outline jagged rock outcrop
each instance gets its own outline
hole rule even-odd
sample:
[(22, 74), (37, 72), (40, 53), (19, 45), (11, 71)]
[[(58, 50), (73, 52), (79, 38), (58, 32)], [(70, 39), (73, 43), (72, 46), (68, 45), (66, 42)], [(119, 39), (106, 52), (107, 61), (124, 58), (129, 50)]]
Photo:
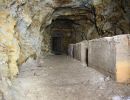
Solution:
[[(12, 18), (10, 16), (8, 12), (9, 11), (0, 11), (0, 34), (1, 32), (0, 36), (1, 34), (0, 39), (0, 49), (1, 53), (0, 54), (1, 60), (0, 62), (2, 63), (0, 63), (2, 67), (0, 68), (4, 70), (0, 73), (5, 73), (7, 69), (8, 71), (9, 69), (9, 73), (5, 76), (8, 76), (12, 78), (14, 76), (19, 73), (16, 61), (18, 60), (20, 51), (19, 44), (18, 40), (16, 39), (14, 28), (16, 24), (16, 21)], [(4, 66), (6, 67), (3, 67)]]
[(16, 21), (9, 15), (9, 11), (7, 10), (2, 10), (4, 11), (0, 11), (0, 83), (1, 87), (0, 85), (0, 91), (1, 89), (3, 93), (4, 91), (4, 96), (5, 94), (8, 98), (9, 97), (8, 94), (9, 94), (8, 91), (8, 85), (9, 79), (11, 79), (19, 73), (18, 67), (17, 65), (17, 61), (19, 57), (20, 50), (19, 43), (16, 37), (15, 32), (15, 28), (14, 30), (16, 23)]
[(130, 32), (129, 26), (130, 22), (130, 18), (129, 20), (128, 16), (125, 16), (124, 8), (127, 8), (127, 5), (124, 5), (121, 3), (126, 2), (130, 4), (130, 2), (127, 1), (129, 0), (123, 0), (125, 1), (119, 0), (121, 1), (113, 0), (114, 1), (110, 0), (106, 1), (107, 0), (103, 0), (103, 1), (100, 5), (96, 5), (95, 7), (96, 11), (96, 15), (97, 25), (99, 29), (99, 31), (98, 29), (100, 35), (106, 36), (113, 35), (125, 34), (129, 34)]

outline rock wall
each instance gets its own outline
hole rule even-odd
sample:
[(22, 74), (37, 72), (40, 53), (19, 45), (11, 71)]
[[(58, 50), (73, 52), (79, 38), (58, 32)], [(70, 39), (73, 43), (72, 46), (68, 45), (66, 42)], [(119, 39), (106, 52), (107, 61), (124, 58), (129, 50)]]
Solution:
[[(46, 7), (43, 5), (46, 3), (42, 4), (41, 4), (36, 1), (29, 2), (27, 1), (5, 1), (5, 0), (2, 2), (1, 0), (0, 7), (0, 90), (1, 90), (5, 100), (12, 100), (11, 97), (11, 92), (10, 94), (9, 89), (11, 86), (11, 80), (15, 78), (19, 73), (19, 69), (18, 67), (23, 63), (30, 57), (36, 58), (36, 57), (40, 56), (41, 53), (42, 37), (43, 39), (42, 34), (40, 31), (41, 25), (42, 27), (43, 20), (45, 20), (47, 15), (53, 11), (52, 8)], [(40, 10), (42, 9), (45, 9), (45, 11)], [(44, 21), (45, 25), (47, 24)], [(35, 9), (34, 7), (35, 5)]]
[[(104, 0), (99, 4), (95, 4), (96, 12), (96, 18), (98, 30), (99, 35), (106, 36), (114, 35), (125, 34), (129, 34), (130, 32), (130, 27), (129, 29), (130, 21), (130, 17), (127, 16), (130, 15), (127, 11), (128, 11), (129, 10), (130, 12), (130, 9), (128, 5), (130, 5), (130, 1), (128, 0)], [(127, 10), (126, 12), (125, 10), (126, 8)]]
[(1, 10), (0, 13), (0, 89), (5, 96), (6, 97), (10, 98), (8, 91), (8, 86), (10, 82), (9, 78), (10, 79), (14, 79), (12, 78), (17, 75), (19, 72), (17, 64), (17, 61), (19, 58), (20, 51), (19, 42), (16, 37), (15, 31), (14, 30), (16, 23), (16, 21), (10, 16), (9, 11), (5, 10)]
[[(42, 3), (41, 6), (39, 1), (39, 3), (36, 1), (29, 2), (25, 1), (15, 1), (11, 2), (7, 1), (3, 1), (1, 5), (3, 4), (3, 5), (0, 12), (0, 27), (1, 37), (0, 41), (1, 45), (1, 50), (0, 54), (2, 54), (2, 52), (5, 52), (5, 55), (2, 55), (6, 57), (5, 63), (9, 62), (9, 66), (13, 66), (10, 68), (10, 71), (11, 77), (15, 76), (18, 72), (17, 64), (18, 65), (20, 65), (27, 60), (30, 56), (35, 58), (40, 55), (41, 51), (42, 38), (42, 34), (40, 33), (40, 29), (43, 22), (46, 19), (47, 15), (53, 11), (52, 8), (46, 7)], [(41, 9), (43, 9), (46, 11), (41, 11)], [(4, 57), (1, 56), (3, 60)], [(35, 9), (34, 7), (35, 5)], [(14, 69), (11, 69), (12, 68)]]
[[(90, 6), (85, 9), (90, 8), (89, 15), (86, 19), (88, 20), (82, 19), (81, 20), (83, 21), (80, 21), (76, 22), (80, 24), (80, 26), (75, 26), (77, 30), (77, 35), (80, 35), (81, 32), (85, 33), (86, 38), (89, 39), (93, 39), (102, 37), (118, 35), (123, 34), (129, 34), (130, 32), (130, 27), (129, 29), (130, 23), (130, 1), (128, 0), (94, 0), (88, 5)], [(76, 38), (78, 38), (78, 42), (79, 42), (83, 39), (79, 38), (80, 36)]]
[[(19, 70), (18, 72), (18, 69), (16, 61), (18, 60), (20, 51), (19, 43), (15, 36), (14, 30), (15, 24), (16, 26), (16, 22), (13, 18), (12, 19), (9, 15), (8, 11), (0, 11), (0, 36), (1, 34), (0, 39), (0, 52), (1, 50), (0, 56), (1, 60), (0, 58), (1, 61), (0, 61), (1, 66), (0, 67), (4, 70), (0, 73), (4, 72), (3, 73), (7, 72), (6, 73), (8, 72), (7, 69), (8, 71), (9, 69), (9, 73), (6, 75), (8, 76), (12, 77), (11, 78), (17, 74), (18, 74)], [(4, 66), (6, 67), (3, 67)]]

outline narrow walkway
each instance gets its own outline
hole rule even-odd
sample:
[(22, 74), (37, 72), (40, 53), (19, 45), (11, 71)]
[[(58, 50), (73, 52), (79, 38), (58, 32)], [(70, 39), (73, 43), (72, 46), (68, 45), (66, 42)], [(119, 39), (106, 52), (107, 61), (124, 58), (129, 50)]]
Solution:
[[(119, 96), (123, 96), (126, 97), (130, 96), (130, 87), (126, 85), (123, 85), (117, 84), (113, 81), (112, 80), (93, 69), (88, 67), (83, 67), (80, 62), (73, 59), (69, 57), (65, 56), (61, 55), (63, 56), (50, 56), (45, 59), (41, 59), (37, 61), (33, 61), (32, 59), (29, 59), (27, 63), (22, 66), (20, 74), (16, 80), (14, 80), (12, 89), (11, 90), (13, 97), (14, 95), (14, 100), (112, 100), (112, 98), (119, 98)], [(114, 99), (117, 100), (121, 100), (119, 99)]]

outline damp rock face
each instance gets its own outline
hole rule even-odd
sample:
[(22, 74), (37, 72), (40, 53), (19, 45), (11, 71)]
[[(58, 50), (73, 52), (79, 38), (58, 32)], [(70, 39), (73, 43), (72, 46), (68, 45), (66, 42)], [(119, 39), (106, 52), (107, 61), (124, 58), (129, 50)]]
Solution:
[[(19, 59), (20, 50), (19, 43), (16, 37), (15, 38), (15, 33), (14, 29), (16, 24), (16, 21), (10, 16), (8, 11), (4, 10), (5, 11), (0, 11), (0, 16), (1, 14), (0, 19), (0, 89), (4, 95), (6, 97), (10, 97), (8, 91), (8, 86), (10, 82), (9, 78), (10, 79), (13, 79), (19, 72), (17, 64), (17, 60)], [(9, 98), (8, 100), (10, 100)]]
[[(0, 39), (0, 52), (1, 50), (0, 56), (1, 54), (0, 58), (1, 62), (0, 65), (1, 63), (1, 69), (3, 69), (2, 73), (5, 73), (8, 69), (8, 74), (4, 76), (8, 76), (12, 78), (13, 78), (13, 76), (17, 75), (19, 71), (18, 70), (17, 64), (16, 61), (18, 60), (20, 51), (20, 48), (18, 44), (18, 41), (15, 36), (14, 31), (15, 33), (14, 28), (15, 24), (16, 26), (16, 22), (13, 18), (12, 19), (9, 15), (8, 11), (0, 11), (0, 36), (1, 34)], [(3, 67), (4, 66), (6, 67)]]

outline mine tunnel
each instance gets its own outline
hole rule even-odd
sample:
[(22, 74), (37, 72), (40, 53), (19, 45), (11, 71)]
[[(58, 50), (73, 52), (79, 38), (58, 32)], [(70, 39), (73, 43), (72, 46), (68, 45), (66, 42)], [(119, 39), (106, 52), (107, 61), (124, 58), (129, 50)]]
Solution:
[[(88, 21), (87, 16), (89, 16), (84, 13), (88, 12), (84, 9), (80, 9), (78, 8), (76, 9), (78, 11), (74, 11), (76, 10), (74, 9), (71, 8), (65, 8), (67, 11), (68, 9), (68, 15), (64, 15), (64, 14), (57, 17), (52, 20), (51, 24), (49, 24), (46, 28), (46, 32), (49, 36), (48, 35), (49, 39), (46, 41), (49, 41), (48, 46), (49, 44), (50, 52), (57, 55), (65, 54), (68, 55), (68, 49), (70, 48), (68, 48), (70, 44), (74, 44), (80, 42), (84, 40), (87, 40), (86, 29), (87, 31), (85, 24), (88, 23), (92, 23)], [(62, 11), (62, 7), (61, 10)], [(64, 12), (64, 8), (63, 10)], [(80, 13), (81, 12), (83, 13)]]
[(57, 18), (57, 19), (52, 21), (51, 34), (51, 38), (52, 52), (55, 54), (68, 54), (68, 45), (75, 42), (74, 40), (73, 25), (73, 21), (68, 19)]
[(130, 31), (130, 0), (0, 0), (0, 100), (130, 100)]

